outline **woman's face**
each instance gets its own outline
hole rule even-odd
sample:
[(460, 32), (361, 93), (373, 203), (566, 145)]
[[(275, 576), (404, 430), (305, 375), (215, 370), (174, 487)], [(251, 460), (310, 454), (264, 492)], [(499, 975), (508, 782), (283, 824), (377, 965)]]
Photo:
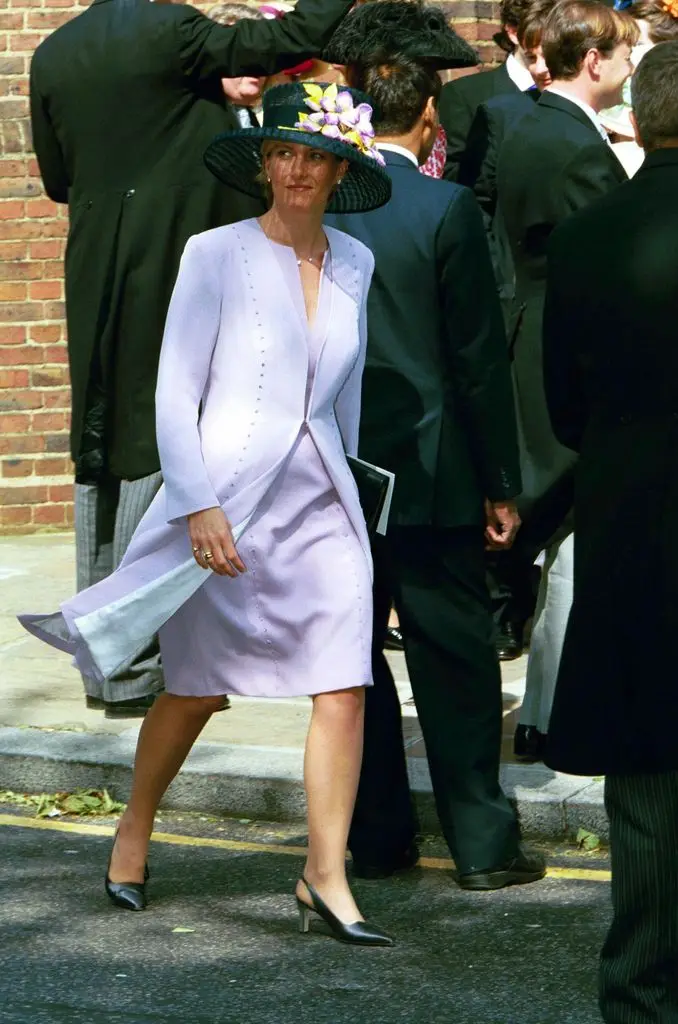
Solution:
[(274, 206), (300, 212), (325, 209), (334, 188), (348, 170), (348, 164), (323, 149), (315, 149), (308, 145), (274, 141), (268, 144), (264, 154), (264, 163), (273, 195)]

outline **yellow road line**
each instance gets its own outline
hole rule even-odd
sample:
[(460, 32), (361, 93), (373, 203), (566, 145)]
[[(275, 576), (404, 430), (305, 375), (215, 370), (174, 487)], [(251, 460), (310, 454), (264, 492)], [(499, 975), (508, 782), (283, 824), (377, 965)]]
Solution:
[[(224, 849), (233, 852), (265, 853), (298, 856), (306, 856), (306, 847), (182, 835), (154, 832), (151, 839), (155, 842), (170, 845)], [(0, 826), (8, 826), (80, 835), (113, 836), (114, 826), (38, 819), (0, 813)], [(608, 882), (611, 876), (609, 870), (557, 867), (548, 867), (547, 877), (569, 880)], [(454, 868), (453, 860), (444, 858), (422, 857), (419, 863), (422, 868), (438, 870), (450, 870)]]

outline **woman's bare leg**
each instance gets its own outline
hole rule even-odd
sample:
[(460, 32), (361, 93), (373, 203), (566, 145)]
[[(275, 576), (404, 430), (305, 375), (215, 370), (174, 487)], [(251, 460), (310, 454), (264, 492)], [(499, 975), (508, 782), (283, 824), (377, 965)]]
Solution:
[[(364, 708), (364, 688), (317, 694), (313, 699), (313, 709), (306, 745), (304, 772), (308, 811), (308, 854), (304, 874), (335, 914), (346, 923), (363, 920), (351, 893), (346, 876), (346, 850), (348, 833), (356, 797), (362, 756)], [(297, 894), (309, 903), (305, 886), (299, 882)]]
[(118, 839), (114, 847), (109, 874), (112, 882), (143, 882), (149, 841), (160, 800), (183, 764), (195, 741), (213, 713), (222, 708), (225, 697), (193, 698), (162, 694), (156, 700), (144, 719), (140, 732), (137, 746), (131, 797), (119, 824)]

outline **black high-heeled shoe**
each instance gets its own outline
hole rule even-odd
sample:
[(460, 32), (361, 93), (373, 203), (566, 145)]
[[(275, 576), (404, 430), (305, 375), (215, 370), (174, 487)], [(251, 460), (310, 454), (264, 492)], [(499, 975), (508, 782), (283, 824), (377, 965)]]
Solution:
[(299, 929), (302, 934), (308, 933), (310, 929), (310, 915), (314, 912), (324, 920), (330, 928), (333, 936), (340, 941), (356, 945), (390, 947), (394, 945), (394, 940), (378, 927), (370, 925), (364, 921), (358, 921), (348, 924), (341, 921), (327, 906), (314, 888), (302, 876), (301, 880), (306, 887), (312, 902), (310, 906), (296, 896), (297, 905), (299, 912)]
[[(110, 880), (110, 866), (113, 852), (112, 850), (105, 879), (105, 891), (113, 903), (120, 908), (132, 911), (141, 911), (146, 909), (147, 903), (145, 888), (150, 875), (148, 864), (145, 865), (144, 874), (144, 882), (140, 883), (132, 882), (115, 883)], [(113, 847), (118, 837), (116, 831)]]

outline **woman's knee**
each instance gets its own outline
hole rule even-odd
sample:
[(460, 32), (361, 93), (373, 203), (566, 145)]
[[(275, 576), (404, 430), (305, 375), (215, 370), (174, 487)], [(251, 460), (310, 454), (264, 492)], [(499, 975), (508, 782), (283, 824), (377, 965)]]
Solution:
[(175, 701), (179, 703), (183, 713), (189, 715), (205, 716), (209, 717), (213, 714), (225, 709), (229, 705), (228, 697), (224, 695), (197, 697), (193, 697), (172, 695)]
[(326, 716), (345, 719), (360, 718), (364, 710), (365, 696), (364, 687), (356, 687), (348, 689), (318, 694), (314, 696), (314, 704), (316, 710)]

